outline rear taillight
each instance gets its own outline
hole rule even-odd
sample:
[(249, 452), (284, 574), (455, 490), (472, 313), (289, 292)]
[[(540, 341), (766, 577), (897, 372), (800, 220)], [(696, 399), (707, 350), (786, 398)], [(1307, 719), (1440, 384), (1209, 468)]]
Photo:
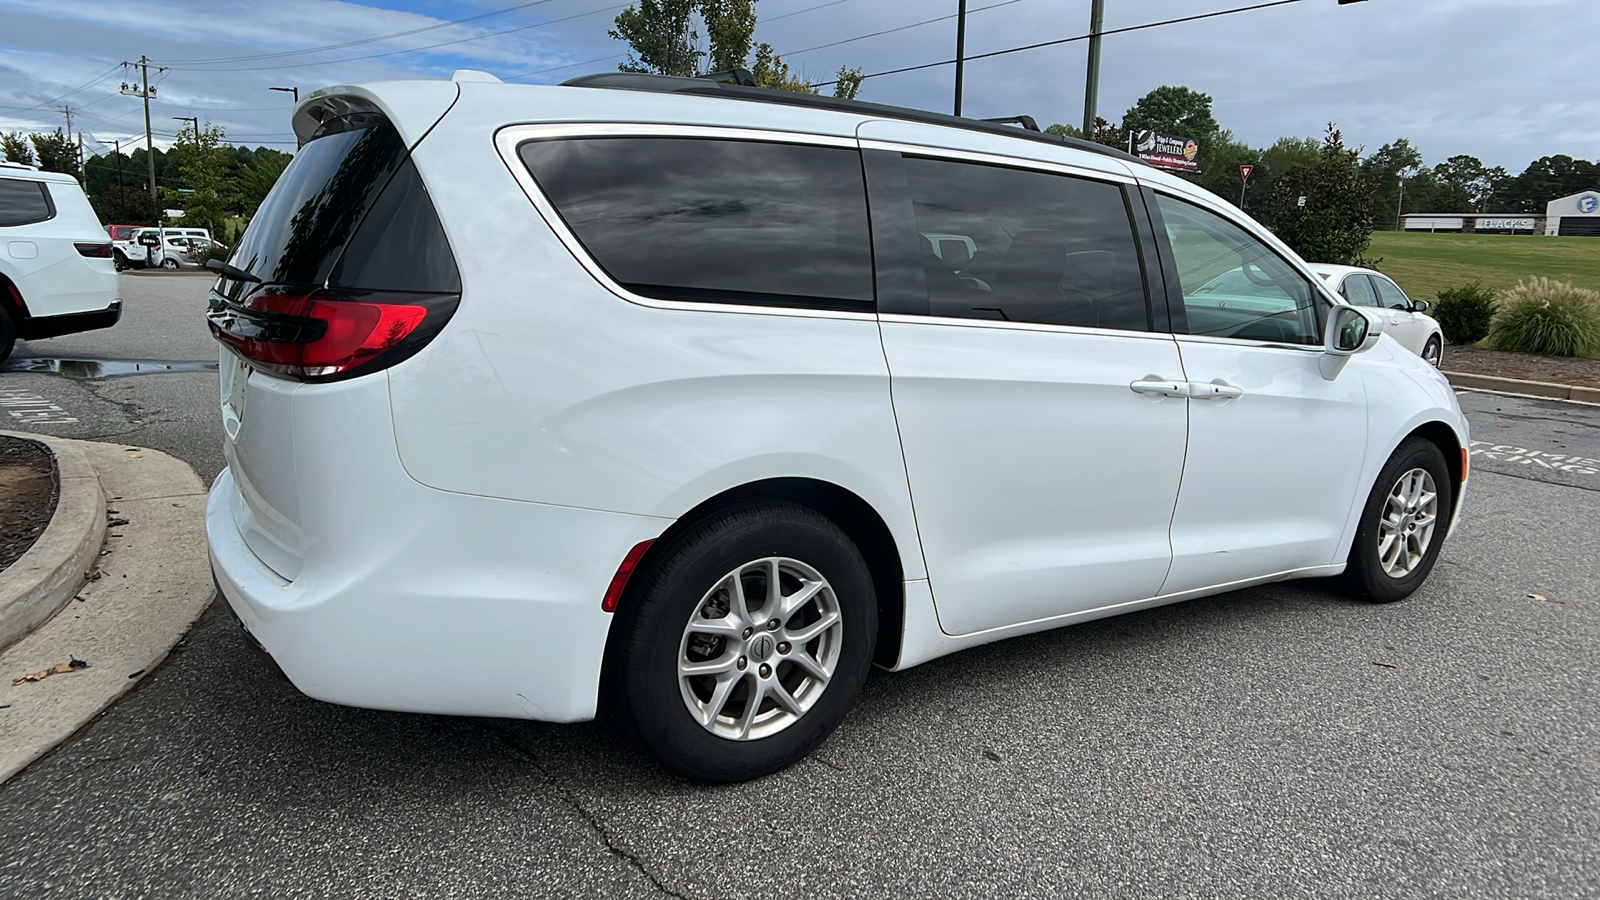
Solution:
[(213, 293), (208, 319), (213, 335), (260, 369), (299, 380), (323, 382), (352, 377), (386, 367), (407, 358), (435, 335), (454, 312), (460, 295), (385, 293), (324, 289), (308, 291), (266, 287), (237, 304)]
[(112, 258), (112, 244), (108, 242), (75, 242), (74, 246), (80, 255), (89, 258)]

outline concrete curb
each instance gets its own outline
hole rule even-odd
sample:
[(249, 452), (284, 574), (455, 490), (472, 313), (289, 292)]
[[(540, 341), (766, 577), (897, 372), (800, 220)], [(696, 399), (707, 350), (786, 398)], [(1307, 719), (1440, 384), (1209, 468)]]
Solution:
[(1443, 373), (1452, 385), (1458, 388), (1583, 403), (1593, 405), (1600, 405), (1600, 388), (1561, 384), (1445, 371)]
[(51, 521), (30, 549), (0, 574), (0, 650), (6, 649), (51, 617), (79, 591), (92, 569), (105, 537), (107, 520), (105, 503), (95, 471), (77, 442), (40, 435), (0, 431), (0, 435), (27, 439), (46, 445), (54, 456), (58, 486), (58, 499)]
[[(104, 549), (93, 563), (99, 577), (85, 583), (79, 570), (76, 598), (32, 632), (0, 653), (0, 783), (68, 738), (151, 672), (167, 655), (214, 598), (204, 524), (206, 487), (190, 466), (166, 454), (129, 445), (51, 440), (52, 449), (63, 443), (87, 460), (104, 494), (100, 523), (108, 512), (128, 521), (108, 531)], [(10, 680), (74, 658), (86, 660), (89, 667), (14, 686)]]

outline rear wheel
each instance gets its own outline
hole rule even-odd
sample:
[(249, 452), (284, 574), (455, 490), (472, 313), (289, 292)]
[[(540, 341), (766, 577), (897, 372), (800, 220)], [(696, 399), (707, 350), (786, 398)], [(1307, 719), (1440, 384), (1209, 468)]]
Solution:
[(779, 771), (811, 752), (835, 728), (854, 701), (870, 667), (876, 628), (876, 604), (870, 572), (856, 547), (834, 523), (807, 508), (771, 502), (752, 502), (724, 509), (673, 538), (624, 598), (608, 663), (608, 702), (627, 730), (670, 771), (699, 782), (718, 783), (742, 781)]
[(1345, 579), (1353, 594), (1372, 602), (1393, 602), (1409, 596), (1426, 580), (1438, 556), (1453, 509), (1453, 486), (1442, 451), (1432, 442), (1413, 437), (1398, 448), (1380, 474), (1365, 505), (1348, 560)]
[(1442, 360), (1442, 344), (1441, 339), (1437, 336), (1433, 336), (1428, 339), (1423, 351), (1422, 357), (1436, 368), (1440, 367)]
[(161, 268), (174, 270), (179, 268), (179, 264), (177, 260), (170, 257), (162, 259)]

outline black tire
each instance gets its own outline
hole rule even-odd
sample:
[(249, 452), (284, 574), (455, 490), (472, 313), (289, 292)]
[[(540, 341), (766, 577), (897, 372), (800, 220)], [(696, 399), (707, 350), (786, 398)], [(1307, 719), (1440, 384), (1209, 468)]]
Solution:
[(178, 261), (170, 257), (162, 259), (161, 266), (164, 269), (176, 270), (180, 268)]
[[(666, 768), (683, 777), (703, 783), (728, 783), (748, 780), (776, 772), (806, 756), (834, 730), (854, 702), (871, 666), (876, 633), (876, 600), (871, 574), (858, 549), (833, 522), (808, 508), (777, 502), (752, 500), (718, 510), (651, 551), (651, 559), (627, 587), (608, 647), (605, 711)], [(718, 603), (706, 598), (744, 565), (771, 557), (789, 558), (811, 568), (828, 583), (841, 621), (834, 672), (804, 711), (775, 733), (749, 740), (715, 734), (691, 715), (677, 668), (688, 644), (685, 631), (691, 619)], [(749, 653), (748, 670), (741, 665), (726, 704), (748, 705), (758, 658), (771, 661), (775, 678), (803, 682), (806, 676), (797, 665), (776, 655), (823, 646), (815, 641), (798, 648), (775, 644), (763, 657), (736, 635), (717, 645), (716, 656), (725, 659)], [(804, 616), (821, 609), (806, 607), (776, 633), (782, 635)], [(763, 701), (751, 718), (783, 712)]]
[[(1397, 449), (1381, 471), (1364, 506), (1349, 556), (1344, 577), (1347, 588), (1358, 598), (1375, 603), (1395, 602), (1412, 594), (1427, 578), (1437, 559), (1453, 513), (1454, 487), (1445, 458), (1436, 444), (1420, 438), (1410, 438)], [(1421, 468), (1431, 477), (1437, 498), (1434, 527), (1419, 561), (1407, 574), (1397, 577), (1384, 569), (1380, 552), (1380, 522), (1389, 504), (1390, 492), (1395, 490), (1402, 475)]]
[(0, 364), (8, 359), (14, 347), (16, 336), (16, 331), (12, 319), (4, 308), (0, 306)]
[(1430, 337), (1425, 346), (1422, 355), (1424, 359), (1437, 368), (1442, 367), (1442, 344), (1441, 339), (1437, 336)]
[(120, 272), (130, 268), (130, 263), (127, 256), (120, 250), (114, 250), (114, 266), (116, 271)]

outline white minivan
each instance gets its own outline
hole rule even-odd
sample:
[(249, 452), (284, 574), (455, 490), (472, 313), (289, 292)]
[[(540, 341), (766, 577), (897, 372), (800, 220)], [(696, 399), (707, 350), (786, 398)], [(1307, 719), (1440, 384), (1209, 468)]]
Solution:
[(110, 240), (78, 182), (70, 175), (41, 171), (31, 166), (0, 161), (0, 361), (9, 356), (17, 339), (32, 340), (114, 326), (120, 317), (122, 304)]
[[(221, 346), (221, 409), (227, 467), (213, 485), (206, 515), (213, 569), (229, 607), (299, 689), (325, 701), (384, 709), (567, 722), (614, 716), (671, 771), (708, 783), (754, 778), (803, 758), (844, 718), (873, 663), (895, 671), (989, 641), (1272, 581), (1338, 574), (1366, 600), (1397, 601), (1424, 583), (1457, 516), (1467, 478), (1468, 426), (1444, 377), (1382, 333), (1382, 318), (1339, 299), (1271, 234), (1215, 196), (1106, 147), (969, 119), (714, 81), (612, 73), (544, 87), (455, 80), (332, 87), (302, 100), (292, 120), (303, 145), (219, 273), (207, 315)], [(1255, 289), (1242, 296), (1200, 289), (1237, 269)]]

